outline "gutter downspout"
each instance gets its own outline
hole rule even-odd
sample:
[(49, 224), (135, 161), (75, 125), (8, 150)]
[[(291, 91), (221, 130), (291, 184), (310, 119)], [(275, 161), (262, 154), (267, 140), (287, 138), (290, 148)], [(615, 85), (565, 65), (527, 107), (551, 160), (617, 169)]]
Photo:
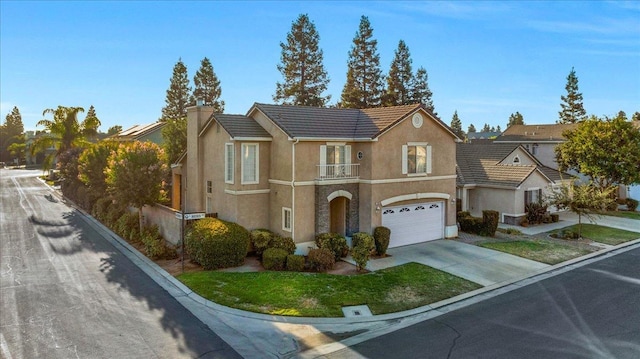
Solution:
[(295, 139), (295, 142), (292, 142), (292, 168), (291, 191), (292, 202), (291, 209), (291, 237), (295, 244), (295, 186), (295, 145), (299, 143), (299, 139)]

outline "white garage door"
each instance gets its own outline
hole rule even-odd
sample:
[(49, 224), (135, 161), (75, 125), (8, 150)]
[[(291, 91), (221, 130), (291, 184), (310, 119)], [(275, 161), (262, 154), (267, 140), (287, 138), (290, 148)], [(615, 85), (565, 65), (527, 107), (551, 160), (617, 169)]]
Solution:
[(382, 212), (382, 225), (391, 229), (390, 248), (444, 238), (444, 202), (430, 202), (429, 203), (411, 204), (411, 205), (383, 207)]

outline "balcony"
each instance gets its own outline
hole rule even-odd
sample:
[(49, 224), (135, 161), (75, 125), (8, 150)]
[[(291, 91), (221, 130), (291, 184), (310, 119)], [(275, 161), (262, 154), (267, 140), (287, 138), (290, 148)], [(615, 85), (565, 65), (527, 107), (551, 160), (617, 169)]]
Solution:
[(317, 180), (324, 180), (347, 179), (354, 179), (359, 178), (359, 164), (328, 164), (324, 165), (317, 165)]

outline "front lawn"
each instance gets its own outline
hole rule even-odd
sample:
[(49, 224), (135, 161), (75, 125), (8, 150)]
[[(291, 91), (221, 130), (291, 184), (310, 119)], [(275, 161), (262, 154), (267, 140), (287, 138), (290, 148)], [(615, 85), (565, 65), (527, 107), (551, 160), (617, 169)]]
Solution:
[[(619, 229), (597, 225), (591, 224), (582, 224), (582, 237), (593, 241), (611, 245), (617, 245), (622, 243), (640, 238), (640, 233), (627, 231)], [(550, 233), (557, 233), (560, 231), (572, 231), (576, 233), (578, 232), (578, 226), (577, 224), (554, 231)]]
[(528, 259), (552, 265), (559, 263), (590, 253), (594, 251), (586, 248), (581, 248), (568, 244), (561, 244), (546, 240), (532, 240), (530, 241), (487, 242), (482, 242), (478, 244), (479, 246), (511, 254)]
[(407, 310), (432, 303), (480, 288), (480, 285), (421, 264), (409, 263), (404, 265), (365, 274), (348, 276), (319, 273), (279, 272), (272, 271), (237, 273), (214, 271), (187, 273), (181, 274), (177, 278), (201, 296), (219, 304), (239, 309), (266, 314), (311, 317), (343, 317), (341, 307), (367, 304), (374, 315)]
[(640, 220), (640, 212), (622, 211), (612, 211), (610, 212), (605, 212), (601, 214), (604, 215), (618, 217), (632, 219), (636, 220)]

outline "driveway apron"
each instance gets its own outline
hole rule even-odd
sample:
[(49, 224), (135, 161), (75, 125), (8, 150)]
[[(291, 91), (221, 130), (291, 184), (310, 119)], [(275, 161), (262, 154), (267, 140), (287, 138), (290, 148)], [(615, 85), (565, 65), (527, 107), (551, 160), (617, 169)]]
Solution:
[(548, 267), (548, 265), (501, 252), (451, 240), (438, 240), (390, 249), (386, 252), (391, 256), (385, 258), (370, 260), (367, 265), (367, 269), (374, 271), (411, 262), (417, 262), (463, 278), (485, 286), (491, 285), (510, 280), (516, 279)]

